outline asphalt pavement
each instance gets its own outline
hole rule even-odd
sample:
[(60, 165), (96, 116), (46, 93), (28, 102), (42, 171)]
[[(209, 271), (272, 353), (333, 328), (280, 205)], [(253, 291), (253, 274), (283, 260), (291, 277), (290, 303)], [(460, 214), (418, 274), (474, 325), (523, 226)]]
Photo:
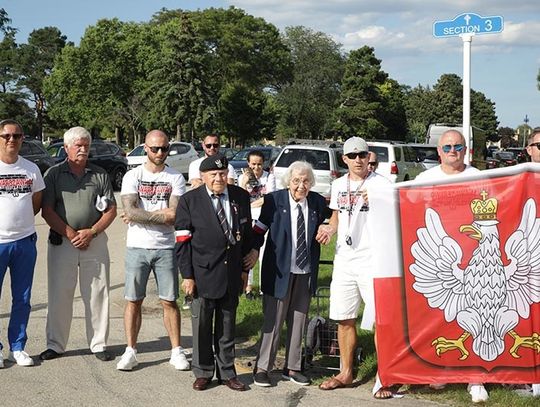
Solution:
[[(107, 231), (111, 258), (111, 289), (109, 350), (115, 354), (116, 361), (102, 362), (89, 352), (86, 338), (84, 320), (84, 308), (78, 289), (75, 294), (73, 319), (67, 351), (62, 358), (41, 362), (38, 355), (46, 348), (45, 332), (47, 309), (47, 294), (46, 261), (48, 227), (39, 214), (36, 218), (38, 238), (38, 257), (32, 294), (32, 309), (28, 331), (27, 351), (37, 364), (32, 367), (21, 367), (7, 361), (4, 369), (0, 369), (0, 406), (168, 406), (172, 405), (209, 406), (221, 406), (225, 404), (249, 406), (343, 406), (360, 405), (369, 406), (382, 404), (419, 407), (439, 404), (407, 396), (399, 399), (376, 401), (371, 394), (372, 383), (363, 384), (357, 387), (332, 391), (321, 391), (315, 385), (302, 387), (291, 382), (282, 381), (278, 372), (272, 373), (271, 377), (278, 385), (268, 388), (263, 388), (253, 385), (250, 369), (246, 367), (254, 355), (243, 352), (238, 364), (239, 379), (250, 387), (248, 391), (236, 392), (214, 382), (210, 388), (202, 393), (192, 390), (193, 373), (177, 371), (169, 364), (170, 346), (162, 320), (161, 308), (158, 301), (154, 281), (150, 282), (143, 310), (143, 318), (138, 347), (139, 366), (129, 373), (116, 370), (116, 364), (125, 347), (123, 320), (123, 280), (126, 227), (118, 217)], [(8, 355), (7, 330), (11, 300), (9, 284), (9, 273), (7, 273), (2, 288), (0, 303), (0, 338), (5, 347), (4, 358)], [(188, 313), (183, 312), (182, 325), (182, 344), (191, 355), (191, 326)]]

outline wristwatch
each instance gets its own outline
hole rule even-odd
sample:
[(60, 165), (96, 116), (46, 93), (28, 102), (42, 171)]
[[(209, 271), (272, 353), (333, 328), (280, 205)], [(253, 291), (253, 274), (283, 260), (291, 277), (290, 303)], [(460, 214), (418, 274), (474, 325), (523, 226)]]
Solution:
[(96, 238), (98, 234), (95, 228), (92, 226), (90, 229), (92, 233), (93, 238)]

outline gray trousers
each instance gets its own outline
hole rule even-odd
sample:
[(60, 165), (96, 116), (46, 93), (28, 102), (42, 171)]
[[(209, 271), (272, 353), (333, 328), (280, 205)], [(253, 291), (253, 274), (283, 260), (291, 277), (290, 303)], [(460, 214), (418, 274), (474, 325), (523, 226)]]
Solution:
[(74, 292), (78, 281), (83, 304), (84, 302), (87, 341), (92, 352), (96, 353), (102, 351), (106, 348), (109, 331), (109, 282), (110, 264), (106, 233), (101, 233), (92, 240), (87, 250), (80, 250), (74, 247), (67, 238), (63, 237), (61, 245), (57, 246), (48, 243), (48, 308), (46, 329), (47, 347), (59, 353), (65, 352), (68, 341), (73, 313)]
[(193, 352), (192, 359), (192, 370), (196, 378), (213, 378), (215, 367), (217, 379), (227, 380), (237, 376), (234, 364), (235, 356), (235, 335), (236, 311), (238, 304), (238, 295), (227, 293), (224, 297), (217, 299), (209, 299), (198, 297), (194, 298), (192, 305)]
[(287, 320), (286, 359), (285, 368), (296, 371), (301, 371), (302, 349), (302, 339), (311, 297), (309, 286), (310, 274), (291, 274), (287, 294), (282, 300), (265, 294), (263, 298), (263, 307), (264, 321), (262, 329), (259, 353), (257, 359), (257, 367), (268, 372), (273, 369), (276, 356), (279, 346), (280, 332), (284, 321)]

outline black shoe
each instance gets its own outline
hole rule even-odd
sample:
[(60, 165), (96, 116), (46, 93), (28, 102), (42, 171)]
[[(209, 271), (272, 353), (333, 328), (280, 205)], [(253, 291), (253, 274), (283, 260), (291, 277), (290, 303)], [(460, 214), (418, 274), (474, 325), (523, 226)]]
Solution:
[(254, 383), (255, 385), (263, 387), (270, 387), (271, 383), (268, 375), (266, 371), (261, 371), (257, 373), (254, 373), (253, 377)]
[(55, 359), (62, 356), (63, 355), (51, 349), (48, 349), (46, 350), (40, 354), (39, 358), (42, 360), (50, 360)]
[(297, 371), (290, 370), (284, 369), (282, 376), (283, 379), (292, 381), (293, 382), (300, 385), (305, 386), (311, 384), (311, 383), (310, 379), (303, 375), (301, 372)]
[(102, 361), (110, 361), (114, 359), (114, 356), (110, 353), (108, 351), (104, 350), (104, 351), (94, 353), (94, 354), (96, 357), (98, 359)]

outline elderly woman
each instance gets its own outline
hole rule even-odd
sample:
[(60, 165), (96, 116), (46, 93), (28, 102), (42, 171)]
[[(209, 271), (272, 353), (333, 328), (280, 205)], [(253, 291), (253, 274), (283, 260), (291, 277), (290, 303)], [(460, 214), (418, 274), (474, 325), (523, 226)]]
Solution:
[(255, 223), (255, 246), (260, 248), (263, 242), (263, 235), (268, 232), (267, 241), (263, 257), (261, 277), (261, 288), (264, 295), (263, 300), (264, 321), (262, 330), (260, 347), (254, 372), (254, 383), (259, 386), (267, 387), (271, 385), (268, 373), (273, 367), (279, 344), (280, 331), (284, 321), (287, 320), (286, 360), (282, 378), (307, 386), (311, 381), (301, 372), (301, 347), (303, 331), (311, 298), (316, 289), (320, 251), (320, 242), (326, 243), (327, 239), (317, 232), (327, 213), (325, 199), (320, 195), (310, 191), (315, 182), (312, 166), (308, 162), (299, 161), (292, 163), (283, 177), (283, 184), (288, 187), (266, 195), (259, 219)]

